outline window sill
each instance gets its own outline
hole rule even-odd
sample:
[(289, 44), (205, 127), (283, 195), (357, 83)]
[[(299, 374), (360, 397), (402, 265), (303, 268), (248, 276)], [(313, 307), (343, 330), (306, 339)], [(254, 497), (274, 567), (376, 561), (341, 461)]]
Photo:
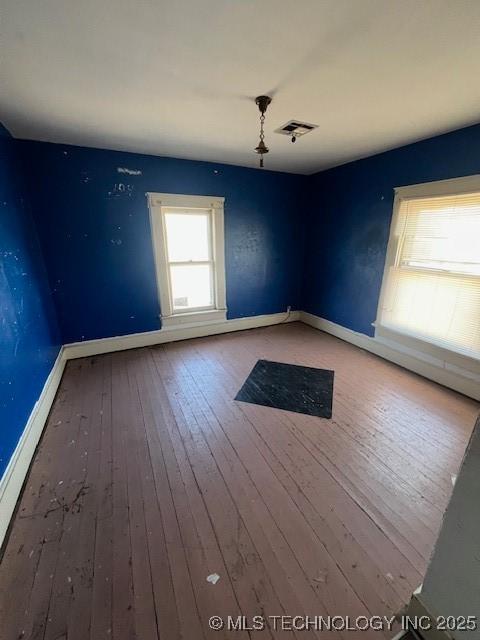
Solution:
[(214, 309), (212, 310), (200, 311), (188, 313), (182, 313), (170, 316), (161, 317), (162, 330), (172, 330), (180, 328), (186, 328), (218, 323), (226, 321), (226, 310), (220, 310)]
[(375, 339), (376, 341), (405, 354), (421, 360), (429, 364), (458, 374), (464, 377), (480, 381), (480, 360), (439, 346), (434, 344), (384, 326), (374, 323), (375, 329)]

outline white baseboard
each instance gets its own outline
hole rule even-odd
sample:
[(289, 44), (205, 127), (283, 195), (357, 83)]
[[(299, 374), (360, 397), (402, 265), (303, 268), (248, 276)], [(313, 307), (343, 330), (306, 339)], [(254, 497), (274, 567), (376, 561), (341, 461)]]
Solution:
[(3, 542), (6, 533), (36, 448), (39, 441), (62, 376), (66, 361), (63, 356), (63, 348), (61, 348), (37, 402), (34, 406), (24, 430), (0, 481), (0, 547)]
[(217, 322), (201, 323), (184, 327), (164, 328), (160, 330), (126, 335), (66, 344), (64, 346), (64, 356), (67, 360), (129, 349), (206, 336), (273, 325), (285, 322), (298, 321), (300, 314), (297, 310), (289, 313), (280, 313), (254, 316)]
[(30, 465), (60, 383), (66, 361), (70, 359), (85, 357), (123, 350), (181, 340), (273, 325), (285, 322), (299, 321), (299, 312), (281, 313), (248, 317), (219, 322), (209, 322), (175, 328), (170, 328), (154, 331), (68, 344), (62, 346), (38, 400), (33, 409), (24, 430), (0, 482), (0, 547), (3, 542)]
[(433, 363), (431, 358), (419, 352), (413, 355), (411, 350), (404, 349), (399, 343), (395, 348), (379, 340), (351, 330), (328, 320), (306, 312), (300, 311), (300, 321), (313, 327), (328, 333), (357, 346), (433, 381), (459, 392), (476, 400), (480, 400), (480, 380), (469, 371), (458, 368), (453, 371)]

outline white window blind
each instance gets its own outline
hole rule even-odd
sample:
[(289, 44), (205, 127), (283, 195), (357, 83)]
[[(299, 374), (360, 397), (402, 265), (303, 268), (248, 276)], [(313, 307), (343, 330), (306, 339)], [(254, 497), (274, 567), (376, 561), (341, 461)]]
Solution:
[(445, 196), (401, 198), (397, 219), (390, 242), (394, 244), (393, 251), (394, 259), (386, 273), (379, 318), (380, 325), (433, 343), (445, 348), (480, 359), (480, 192)]

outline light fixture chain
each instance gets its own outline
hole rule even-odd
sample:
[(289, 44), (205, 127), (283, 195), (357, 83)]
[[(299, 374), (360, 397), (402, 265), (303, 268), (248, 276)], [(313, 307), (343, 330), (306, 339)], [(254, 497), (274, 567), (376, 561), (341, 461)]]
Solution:
[(265, 113), (269, 104), (270, 104), (271, 100), (270, 96), (258, 96), (255, 101), (258, 106), (260, 113), (260, 136), (259, 143), (255, 149), (255, 151), (260, 157), (260, 167), (264, 167), (263, 155), (269, 152), (269, 150), (266, 146), (264, 141), (265, 135), (264, 131)]

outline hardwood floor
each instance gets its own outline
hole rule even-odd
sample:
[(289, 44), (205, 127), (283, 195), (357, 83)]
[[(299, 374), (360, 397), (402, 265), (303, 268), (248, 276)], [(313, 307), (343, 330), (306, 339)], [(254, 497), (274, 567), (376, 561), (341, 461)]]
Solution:
[[(478, 404), (328, 335), (297, 323), (123, 352), (69, 362), (22, 497), (0, 567), (0, 637), (5, 640), (24, 638), (55, 640), (245, 638), (378, 637), (379, 631), (280, 631), (267, 616), (391, 616), (401, 608), (422, 579), (452, 487), (451, 475), (456, 473), (479, 408)], [(259, 358), (335, 370), (333, 416), (331, 421), (232, 400)], [(251, 624), (252, 616), (264, 616), (269, 624), (262, 632), (209, 630), (209, 616), (241, 615)], [(205, 579), (215, 572), (221, 577), (215, 585)], [(392, 637), (398, 628), (383, 631), (383, 637)]]

